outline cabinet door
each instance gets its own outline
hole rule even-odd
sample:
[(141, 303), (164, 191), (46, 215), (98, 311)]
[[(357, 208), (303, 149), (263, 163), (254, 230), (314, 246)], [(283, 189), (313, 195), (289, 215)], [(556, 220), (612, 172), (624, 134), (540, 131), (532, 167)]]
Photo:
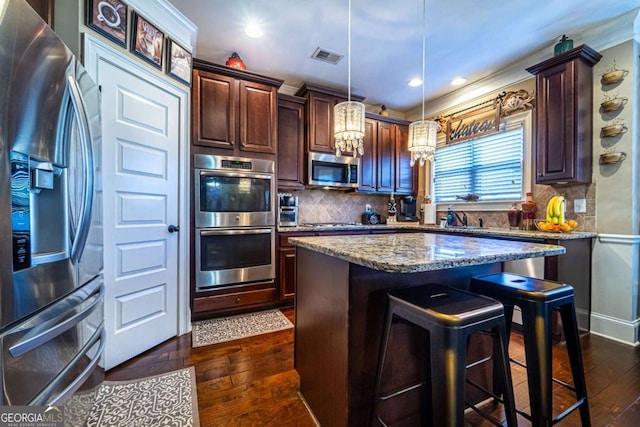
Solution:
[(417, 173), (414, 173), (414, 167), (411, 167), (410, 163), (411, 155), (408, 149), (408, 126), (402, 125), (394, 125), (396, 138), (395, 139), (395, 186), (394, 193), (412, 195), (416, 189), (416, 181)]
[(55, 0), (27, 0), (27, 2), (40, 16), (53, 30), (54, 27), (54, 6)]
[(315, 93), (310, 93), (309, 98), (308, 142), (310, 151), (320, 152), (335, 153), (333, 130), (333, 108), (336, 102), (336, 97)]
[(194, 69), (193, 76), (193, 94), (192, 103), (193, 107), (192, 118), (192, 140), (193, 144), (220, 148), (233, 149), (236, 141), (236, 117), (238, 108), (237, 99), (237, 83), (233, 78)]
[(263, 84), (245, 81), (239, 81), (240, 103), (239, 132), (240, 130), (240, 149), (244, 151), (267, 153), (275, 154), (277, 137), (276, 126), (277, 91), (275, 87)]
[(575, 176), (575, 152), (574, 148), (575, 138), (574, 83), (574, 62), (569, 62), (552, 67), (539, 73), (537, 77), (537, 93), (539, 98), (537, 112), (537, 134), (536, 155), (537, 183), (555, 183), (559, 181), (572, 181)]
[(365, 135), (363, 140), (364, 150), (364, 154), (361, 158), (360, 165), (360, 175), (359, 190), (364, 191), (376, 191), (377, 187), (377, 154), (376, 150), (377, 130), (377, 121), (372, 119), (366, 118), (365, 121)]
[(289, 300), (293, 299), (295, 294), (296, 274), (296, 252), (295, 247), (288, 247), (286, 248), (281, 248), (279, 255), (279, 272), (280, 300)]
[(394, 192), (395, 168), (395, 136), (394, 125), (390, 123), (378, 121), (377, 126), (377, 167), (378, 171), (377, 182), (377, 191), (382, 192)]
[(304, 145), (304, 104), (284, 100), (280, 100), (278, 104), (278, 164), (277, 168), (278, 172), (278, 188), (304, 188), (304, 159), (303, 155)]

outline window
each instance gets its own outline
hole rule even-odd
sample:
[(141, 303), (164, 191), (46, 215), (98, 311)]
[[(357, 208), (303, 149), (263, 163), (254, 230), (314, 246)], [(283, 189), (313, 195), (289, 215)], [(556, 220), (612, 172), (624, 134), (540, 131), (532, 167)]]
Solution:
[[(436, 203), (451, 203), (460, 202), (465, 203), (465, 210), (475, 205), (476, 210), (486, 209), (488, 210), (508, 208), (510, 202), (524, 200), (525, 193), (530, 190), (529, 168), (525, 161), (529, 143), (528, 119), (529, 113), (523, 118), (512, 118), (502, 126), (501, 132), (454, 145), (444, 146), (436, 150), (434, 168), (434, 191)], [(469, 195), (478, 195), (477, 203), (469, 203), (458, 197)]]

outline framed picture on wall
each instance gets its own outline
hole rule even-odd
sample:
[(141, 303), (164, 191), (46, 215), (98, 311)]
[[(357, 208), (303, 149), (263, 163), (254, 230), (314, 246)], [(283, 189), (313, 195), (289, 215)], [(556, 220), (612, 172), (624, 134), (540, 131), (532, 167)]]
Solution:
[(127, 32), (127, 28), (128, 6), (120, 0), (87, 0), (87, 26), (118, 44), (126, 48)]
[(164, 41), (164, 33), (159, 30), (152, 24), (140, 15), (134, 12), (132, 14), (133, 29), (130, 50), (136, 55), (158, 68), (162, 68)]
[(168, 39), (167, 58), (167, 74), (190, 86), (191, 82), (192, 56), (190, 52), (185, 49), (170, 38)]

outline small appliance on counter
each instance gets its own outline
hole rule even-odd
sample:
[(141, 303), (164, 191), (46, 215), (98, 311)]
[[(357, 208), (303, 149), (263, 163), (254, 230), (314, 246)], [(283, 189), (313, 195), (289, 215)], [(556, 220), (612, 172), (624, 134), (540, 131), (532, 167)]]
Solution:
[(416, 214), (416, 199), (412, 196), (405, 196), (400, 198), (400, 205), (399, 212), (397, 217), (397, 221), (402, 222), (418, 222), (419, 220)]
[(278, 215), (278, 225), (281, 227), (294, 227), (298, 225), (298, 197), (288, 193), (278, 193), (279, 202)]
[(362, 221), (361, 219), (362, 224), (367, 225), (375, 225), (380, 224), (382, 223), (382, 219), (380, 214), (371, 210), (366, 210), (362, 215)]

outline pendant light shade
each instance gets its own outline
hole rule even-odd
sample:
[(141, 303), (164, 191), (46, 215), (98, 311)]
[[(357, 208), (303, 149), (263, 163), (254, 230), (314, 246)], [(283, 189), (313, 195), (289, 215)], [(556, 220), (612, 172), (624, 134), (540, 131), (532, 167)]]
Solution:
[(363, 139), (365, 132), (365, 106), (362, 102), (351, 101), (351, 4), (351, 0), (349, 0), (348, 5), (348, 101), (334, 105), (334, 132), (336, 156), (341, 156), (342, 152), (351, 151), (355, 158), (357, 154), (364, 155)]
[(409, 127), (408, 148), (411, 154), (410, 166), (414, 166), (416, 161), (419, 161), (419, 165), (423, 166), (426, 160), (432, 161), (434, 158), (437, 139), (438, 124), (434, 121), (429, 121), (424, 119), (424, 109), (425, 97), (424, 93), (425, 81), (425, 61), (426, 39), (426, 0), (423, 0), (422, 45), (422, 120), (411, 123)]
[(410, 165), (414, 166), (416, 161), (419, 161), (419, 165), (423, 166), (426, 160), (432, 161), (435, 154), (438, 126), (435, 121), (422, 120), (411, 123), (409, 127), (408, 146), (411, 156)]
[(336, 155), (340, 156), (342, 151), (352, 151), (354, 158), (357, 154), (364, 155), (363, 141), (365, 126), (365, 104), (353, 101), (345, 101), (334, 106), (334, 131), (336, 151)]

